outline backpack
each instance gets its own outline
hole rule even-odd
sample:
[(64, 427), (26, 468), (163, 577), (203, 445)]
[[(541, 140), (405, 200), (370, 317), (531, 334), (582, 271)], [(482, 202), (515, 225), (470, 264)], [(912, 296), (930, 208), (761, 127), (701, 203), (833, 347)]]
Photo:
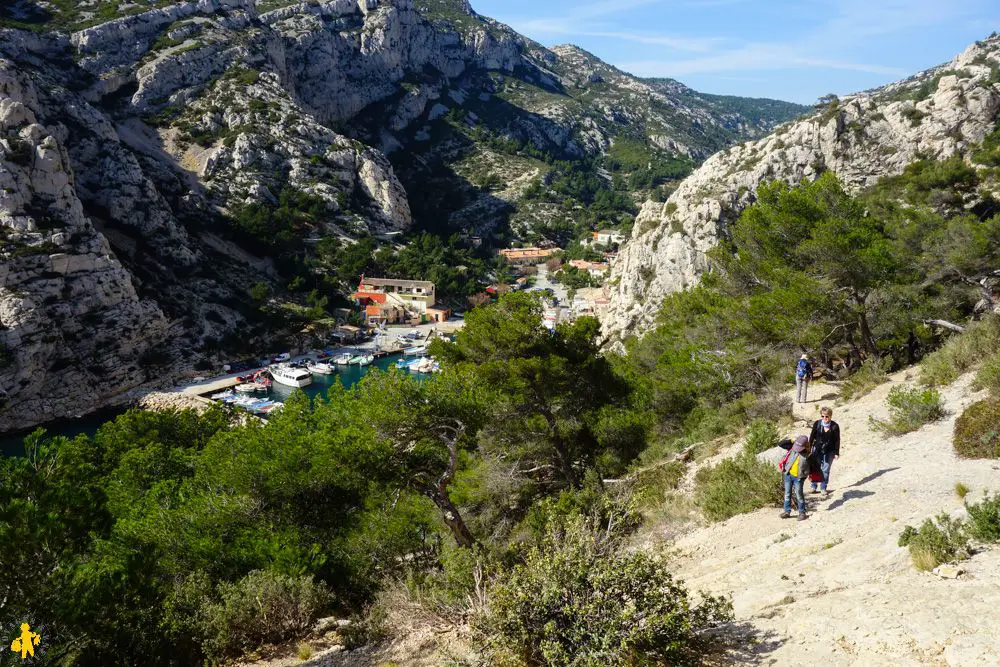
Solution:
[(804, 378), (811, 374), (811, 367), (808, 361), (803, 359), (798, 362), (796, 374), (797, 378)]
[[(803, 479), (807, 477), (809, 473), (809, 464), (807, 458), (799, 453), (789, 451), (779, 464), (779, 469), (782, 473), (786, 473), (794, 478)], [(789, 464), (789, 458), (795, 453), (795, 457)]]

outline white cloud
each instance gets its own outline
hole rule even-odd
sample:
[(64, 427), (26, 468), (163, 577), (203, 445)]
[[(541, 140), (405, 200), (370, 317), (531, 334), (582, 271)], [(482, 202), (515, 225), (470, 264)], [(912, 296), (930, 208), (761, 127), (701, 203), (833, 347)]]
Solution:
[(631, 10), (652, 5), (665, 5), (649, 12), (653, 25), (666, 23), (660, 18), (668, 12), (683, 11), (688, 18), (698, 18), (704, 9), (704, 24), (717, 25), (711, 18), (720, 16), (726, 6), (748, 4), (749, 0), (608, 0), (583, 5), (562, 15), (511, 22), (521, 32), (566, 41), (588, 37), (610, 39), (648, 47), (633, 55), (633, 61), (613, 63), (621, 68), (640, 75), (679, 77), (695, 74), (714, 74), (791, 70), (842, 71), (897, 77), (904, 76), (912, 72), (888, 64), (858, 53), (880, 53), (876, 46), (879, 40), (899, 40), (909, 35), (919, 40), (937, 25), (960, 23), (995, 12), (994, 0), (849, 0), (769, 0), (759, 11), (771, 13), (772, 26), (785, 26), (792, 35), (789, 39), (751, 41), (738, 36), (728, 37), (662, 33), (633, 28), (637, 14)]

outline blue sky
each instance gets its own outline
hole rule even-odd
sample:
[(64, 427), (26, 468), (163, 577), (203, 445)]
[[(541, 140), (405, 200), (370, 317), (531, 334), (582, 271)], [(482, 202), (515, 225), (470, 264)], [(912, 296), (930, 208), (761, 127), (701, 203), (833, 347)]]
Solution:
[(611, 64), (640, 76), (669, 76), (703, 92), (775, 98), (810, 104), (826, 93), (843, 94), (882, 85), (947, 61), (972, 42), (1000, 29), (1000, 1), (991, 0), (547, 0), (471, 0), (474, 10), (501, 21), (546, 46), (571, 42), (584, 48)]

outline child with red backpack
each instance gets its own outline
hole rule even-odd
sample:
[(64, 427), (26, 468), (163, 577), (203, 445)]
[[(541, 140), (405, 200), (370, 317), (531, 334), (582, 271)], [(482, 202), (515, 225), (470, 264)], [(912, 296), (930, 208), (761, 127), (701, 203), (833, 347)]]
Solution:
[(788, 452), (778, 465), (783, 476), (784, 488), (784, 506), (779, 518), (789, 518), (791, 509), (791, 495), (794, 488), (799, 520), (806, 520), (806, 507), (803, 490), (804, 480), (809, 477), (810, 468), (808, 454), (809, 438), (801, 434), (792, 442)]

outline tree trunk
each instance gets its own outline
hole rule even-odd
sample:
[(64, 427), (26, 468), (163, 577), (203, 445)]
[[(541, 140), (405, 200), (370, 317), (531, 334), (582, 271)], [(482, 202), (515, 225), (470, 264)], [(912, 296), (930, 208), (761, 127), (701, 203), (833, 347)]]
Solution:
[(446, 493), (435, 487), (425, 487), (425, 493), (441, 511), (442, 517), (452, 534), (458, 546), (465, 548), (472, 548), (476, 541), (461, 515)]
[(577, 476), (572, 466), (572, 462), (567, 451), (566, 444), (558, 429), (558, 425), (554, 416), (547, 406), (539, 402), (539, 410), (544, 417), (551, 433), (551, 442), (556, 453), (558, 467), (571, 487), (575, 488), (579, 488), (580, 484)]
[(860, 351), (855, 341), (853, 329), (848, 328), (846, 336), (848, 342), (851, 349), (851, 354), (852, 366), (851, 370), (855, 370), (860, 367), (862, 363)]
[(944, 320), (936, 319), (926, 319), (920, 321), (925, 324), (939, 326), (958, 333), (963, 333), (966, 328)]
[(859, 295), (855, 295), (855, 301), (858, 307), (857, 316), (862, 345), (871, 358), (878, 358), (878, 352), (877, 345), (871, 332), (868, 321), (867, 314), (865, 307), (865, 299)]

